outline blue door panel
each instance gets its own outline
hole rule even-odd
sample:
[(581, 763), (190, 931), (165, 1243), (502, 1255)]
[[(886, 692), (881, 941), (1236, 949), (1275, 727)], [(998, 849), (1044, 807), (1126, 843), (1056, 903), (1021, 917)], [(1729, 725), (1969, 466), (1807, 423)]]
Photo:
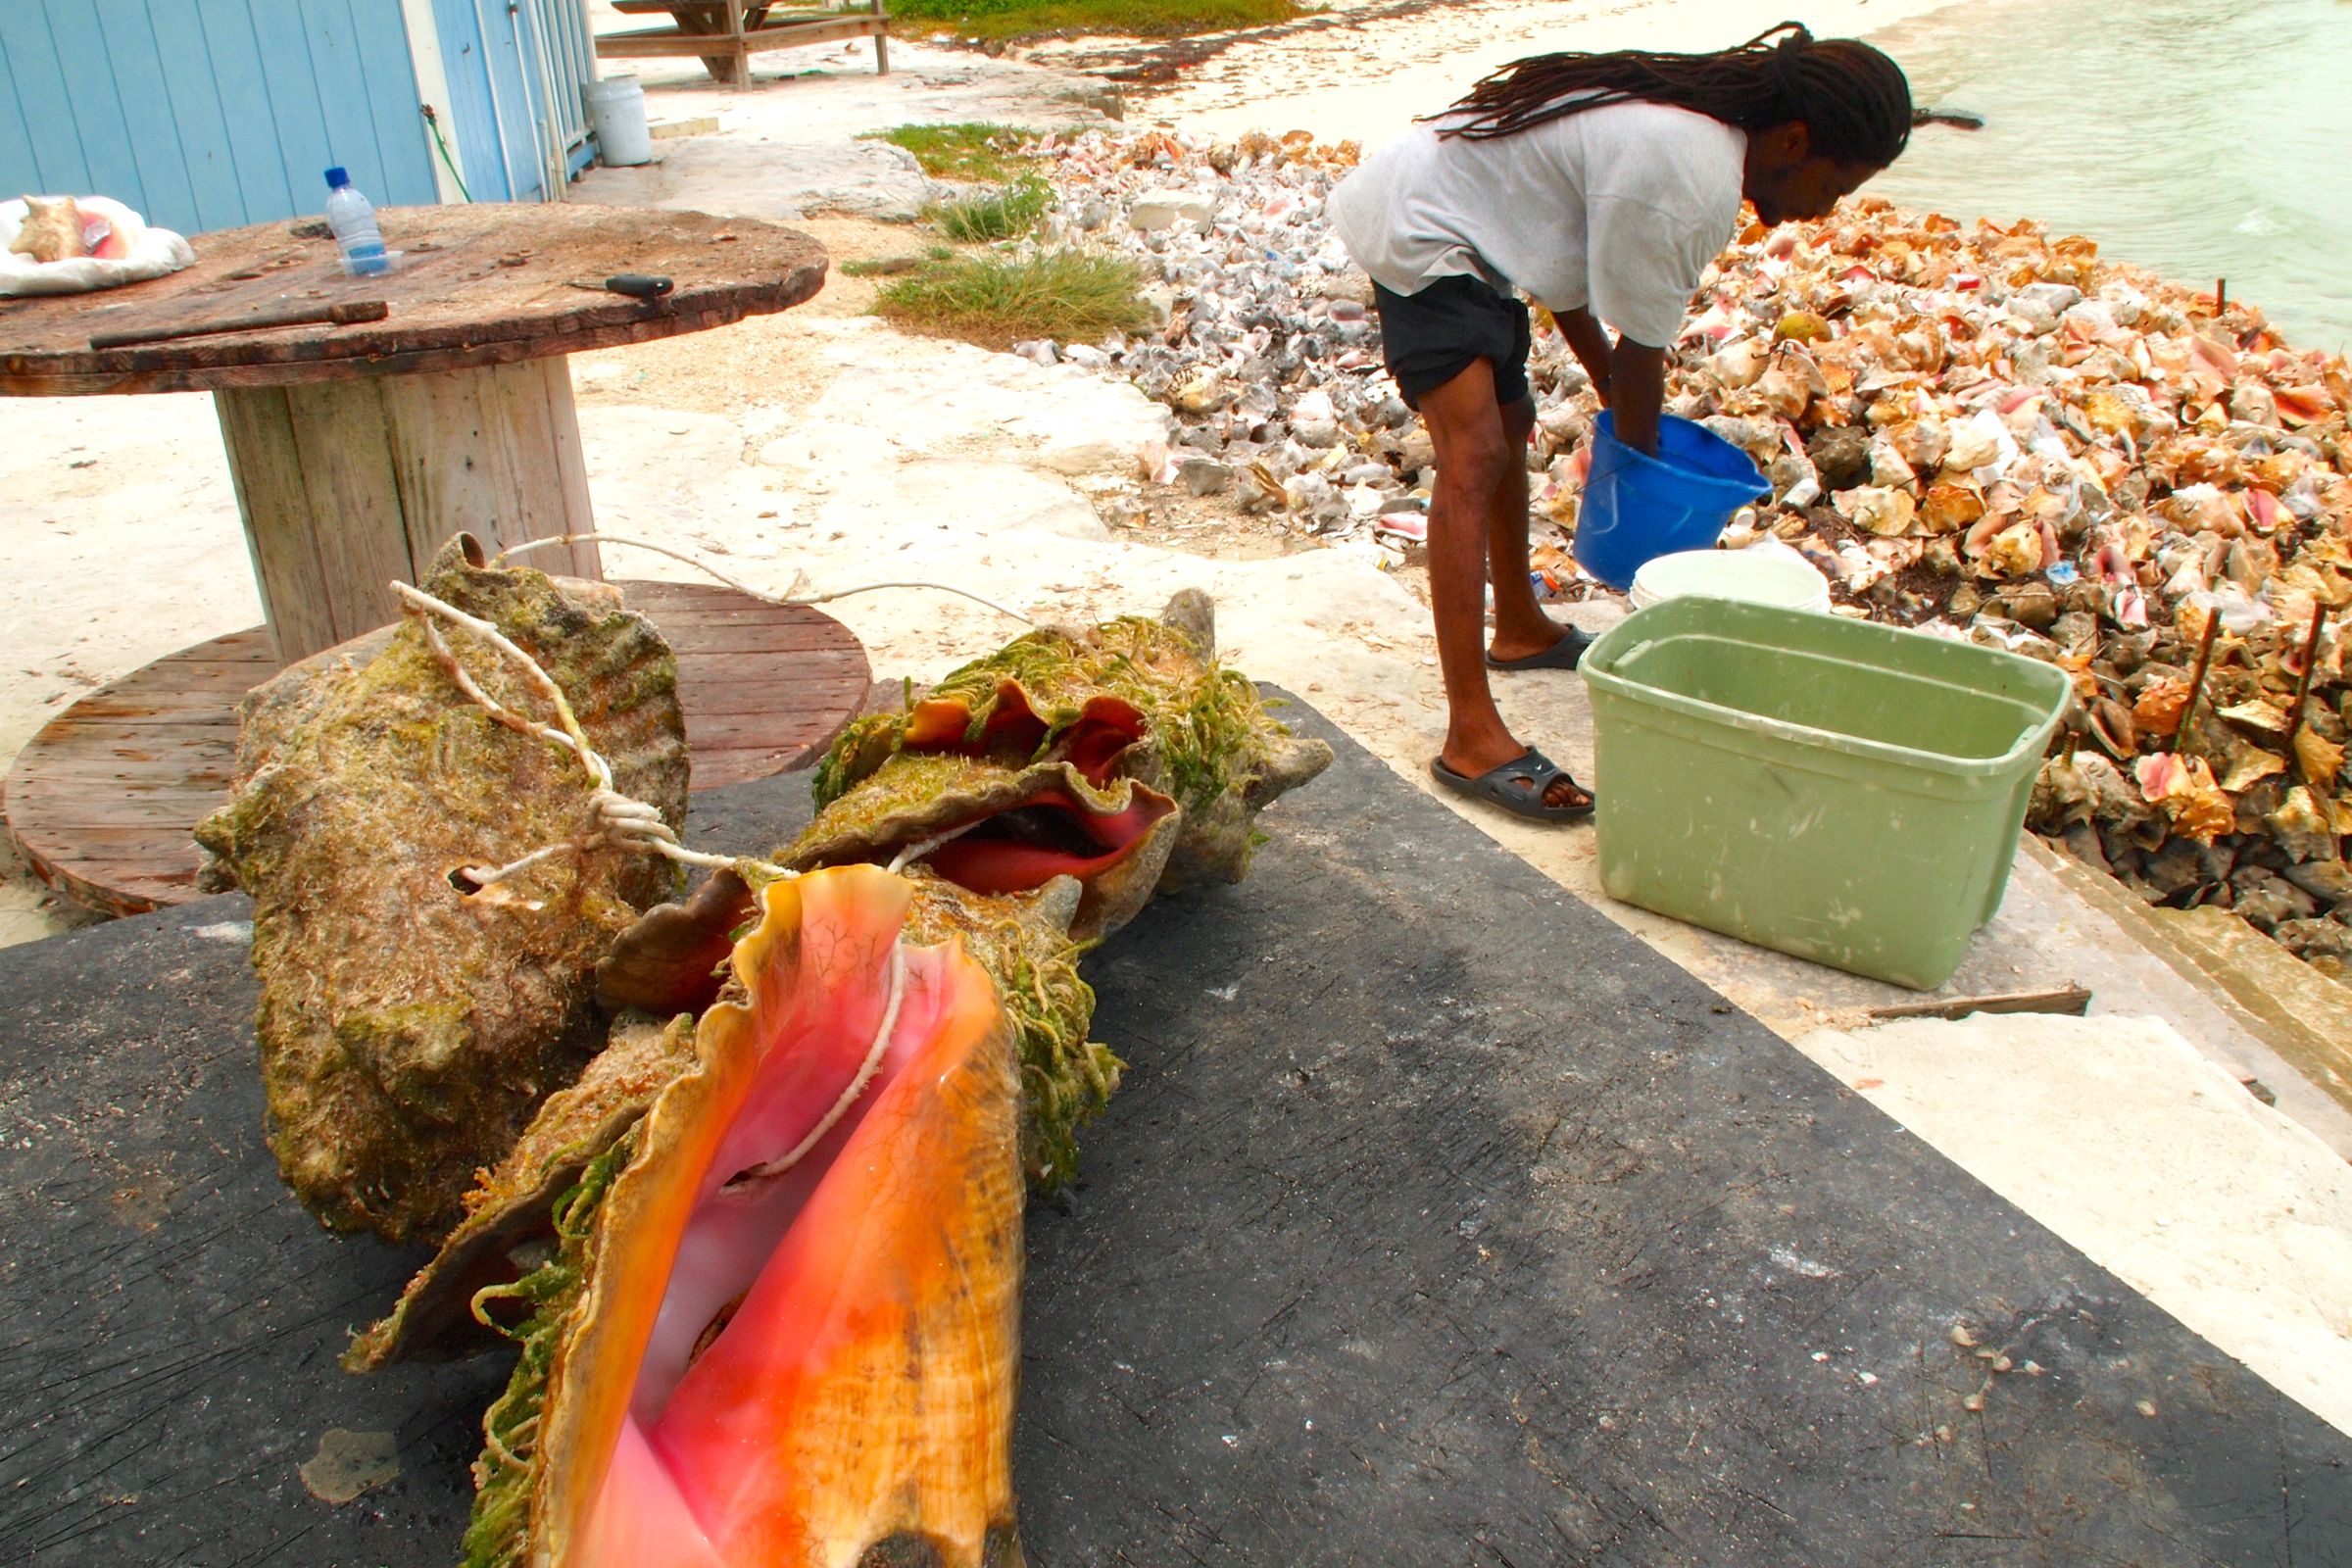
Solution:
[(297, 212), (263, 67), (261, 46), (247, 0), (197, 0), (195, 11), (208, 63), (225, 112), (225, 140), (228, 157), (239, 184), (244, 222)]

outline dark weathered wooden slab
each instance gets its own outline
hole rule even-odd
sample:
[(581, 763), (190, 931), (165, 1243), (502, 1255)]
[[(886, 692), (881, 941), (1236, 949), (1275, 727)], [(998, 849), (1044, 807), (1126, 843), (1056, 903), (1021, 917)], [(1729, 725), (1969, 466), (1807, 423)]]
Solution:
[[(197, 264), (172, 276), (92, 294), (0, 301), (0, 395), (129, 393), (292, 385), (315, 380), (483, 367), (696, 331), (789, 308), (815, 294), (825, 277), (826, 254), (814, 238), (771, 222), (684, 212), (565, 204), (486, 204), (385, 209), (378, 215), (388, 248), (406, 252), (398, 270), (380, 278), (344, 275), (332, 238), (297, 232), (318, 221), (270, 223), (193, 236)], [(342, 327), (309, 326), (203, 337), (101, 352), (88, 349), (92, 333), (181, 326), (292, 306), (381, 298), (391, 307), (386, 320)], [(627, 271), (673, 277), (675, 293), (651, 302), (570, 285)]]
[[(1027, 1559), (1038, 1568), (2340, 1568), (2352, 1560), (2352, 1446), (1886, 1119), (1749, 1019), (1344, 741), (1332, 773), (1275, 808), (1250, 880), (1158, 903), (1088, 961), (1101, 1003), (1095, 1032), (1130, 1061), (1126, 1088), (1088, 1131), (1074, 1213), (1032, 1204), (1016, 1456)], [(455, 1562), (482, 1409), (506, 1376), (507, 1356), (347, 1379), (331, 1358), (392, 1298), (415, 1255), (321, 1233), (287, 1197), (263, 1141), (243, 899), (221, 898), (0, 954), (0, 1561), (56, 1568), (259, 1564), (358, 1568)], [(806, 780), (777, 777), (697, 802), (697, 848), (756, 853), (806, 820)], [(400, 1473), (339, 1506), (306, 1491), (300, 1472), (329, 1430), (390, 1435)], [(2020, 1361), (1968, 1409), (1988, 1373), (1947, 1335), (1956, 1319)]]
[[(223, 803), (233, 770), (239, 698), (278, 670), (268, 631), (256, 627), (172, 655), (97, 691), (52, 720), (20, 754), (6, 778), (6, 827), (37, 876), (82, 904), (117, 915), (140, 912), (193, 899), (200, 856), (190, 836), (194, 824)], [(858, 711), (872, 682), (864, 650), (842, 624), (812, 608), (772, 606), (720, 586), (638, 580), (619, 584), (628, 603), (659, 625), (677, 655), (695, 792), (734, 785), (810, 763)]]

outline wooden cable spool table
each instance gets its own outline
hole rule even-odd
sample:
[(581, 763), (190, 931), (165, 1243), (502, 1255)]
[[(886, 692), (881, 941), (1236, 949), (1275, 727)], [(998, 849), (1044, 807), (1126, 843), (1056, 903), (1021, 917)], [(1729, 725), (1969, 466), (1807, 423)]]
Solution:
[[(318, 224), (276, 222), (195, 237), (196, 266), (169, 277), (97, 294), (0, 301), (0, 395), (37, 396), (213, 391), (268, 623), (173, 654), (95, 692), (50, 722), (15, 760), (4, 791), (8, 831), (38, 876), (83, 903), (122, 914), (192, 898), (198, 856), (188, 830), (223, 797), (233, 758), (238, 698), (281, 667), (397, 618), (391, 579), (414, 581), (450, 535), (470, 531), (492, 550), (594, 529), (568, 368), (568, 354), (708, 329), (801, 304), (822, 286), (827, 257), (815, 239), (776, 224), (692, 213), (565, 205), (390, 208), (379, 215), (387, 246), (405, 255), (389, 276), (348, 277)], [(697, 791), (797, 766), (841, 731), (871, 684), (863, 651), (845, 627), (811, 608), (775, 606), (728, 588), (646, 581), (621, 585), (627, 602), (659, 625), (676, 653)], [(98, 351), (92, 336), (179, 331), (288, 311), (378, 301), (387, 307), (382, 320), (208, 333)], [(534, 551), (526, 564), (602, 580), (602, 558), (592, 541)], [(671, 293), (646, 300), (580, 285), (626, 272), (672, 278)]]

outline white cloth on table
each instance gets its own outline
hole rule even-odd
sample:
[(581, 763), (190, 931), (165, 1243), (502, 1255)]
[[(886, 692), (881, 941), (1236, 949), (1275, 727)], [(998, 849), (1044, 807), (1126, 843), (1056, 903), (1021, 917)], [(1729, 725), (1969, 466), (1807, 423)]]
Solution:
[(105, 197), (74, 197), (87, 228), (90, 220), (102, 220), (123, 243), (123, 255), (108, 258), (88, 256), (44, 263), (9, 250), (28, 213), (22, 199), (0, 200), (0, 297), (86, 292), (163, 276), (192, 265), (195, 256), (186, 239), (173, 231), (147, 225), (140, 215), (121, 203)]

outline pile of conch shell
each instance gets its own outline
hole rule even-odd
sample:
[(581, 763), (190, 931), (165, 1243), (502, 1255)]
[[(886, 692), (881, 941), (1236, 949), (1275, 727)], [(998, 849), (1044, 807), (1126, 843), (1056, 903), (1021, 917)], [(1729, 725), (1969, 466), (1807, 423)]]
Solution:
[(464, 1220), (383, 1321), (356, 1339), (345, 1361), (354, 1372), (512, 1338), (522, 1348), (507, 1391), (488, 1412), (464, 1562), (760, 1568), (779, 1563), (933, 1563), (945, 1568), (1012, 1568), (1021, 1561), (1011, 1478), (1024, 1185), (1050, 1189), (1074, 1173), (1076, 1128), (1107, 1102), (1123, 1064), (1087, 1033), (1095, 1004), (1076, 960), (1170, 882), (1241, 879), (1252, 856), (1258, 810), (1329, 764), (1330, 748), (1287, 733), (1246, 678), (1216, 662), (1209, 602), (1188, 591), (1157, 617), (1035, 631), (949, 675), (920, 700), (856, 721), (817, 769), (811, 825), (765, 858), (736, 861), (622, 931), (595, 972), (599, 1000), (618, 1015), (611, 1041), (467, 1194)]
[[(2343, 869), (2352, 789), (2341, 765), (2352, 710), (2343, 622), (2352, 599), (2352, 379), (2341, 357), (2293, 349), (2252, 306), (2177, 286), (2032, 223), (1964, 225), (1864, 197), (1820, 222), (1745, 227), (1712, 268), (1670, 361), (1668, 406), (1748, 451), (1773, 482), (1773, 500), (1734, 520), (1727, 544), (1777, 535), (1824, 569), (1840, 612), (1998, 645), (2069, 668), (2083, 702), (2042, 776), (2031, 822), (2155, 903), (2230, 906), (2325, 970), (2341, 975), (2352, 949), (2352, 882)], [(1353, 160), (1349, 144), (1093, 134), (1046, 143), (1059, 199), (1046, 243), (1074, 238), (1129, 253), (1157, 274), (1167, 326), (1142, 338), (1024, 350), (1122, 373), (1176, 412), (1175, 441), (1142, 457), (1148, 484), (1235, 495), (1246, 511), (1396, 560), (1430, 492), (1429, 441), (1380, 368), (1377, 317), (1323, 214), (1323, 200)], [(1531, 375), (1539, 414), (1528, 457), (1538, 503), (1571, 535), (1595, 396), (1557, 333), (1539, 330)], [(2202, 687), (2189, 699), (2208, 621), (2219, 618)], [(1538, 547), (1564, 579), (1565, 554)]]

